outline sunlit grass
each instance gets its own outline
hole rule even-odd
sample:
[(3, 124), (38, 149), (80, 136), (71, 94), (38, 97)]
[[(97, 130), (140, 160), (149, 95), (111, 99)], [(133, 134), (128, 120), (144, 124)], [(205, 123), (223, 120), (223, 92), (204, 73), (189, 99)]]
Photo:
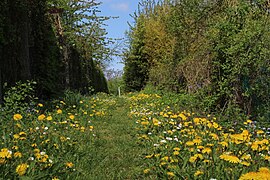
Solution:
[[(130, 97), (130, 101), (132, 102), (130, 115), (136, 118), (138, 134), (138, 140), (142, 143), (152, 148), (145, 157), (148, 164), (144, 171), (146, 177), (155, 174), (160, 178), (193, 179), (235, 179), (247, 177), (246, 173), (259, 170), (260, 168), (264, 169), (264, 176), (269, 178), (269, 163), (270, 159), (269, 152), (269, 137), (265, 131), (256, 129), (252, 120), (247, 120), (243, 122), (238, 122), (238, 126), (233, 128), (228, 128), (220, 125), (217, 119), (211, 115), (201, 116), (193, 112), (189, 112), (183, 109), (173, 109), (167, 104), (158, 95), (138, 94)], [(258, 177), (262, 177), (260, 171), (257, 173)], [(253, 172), (254, 178), (256, 178)]]
[(59, 100), (49, 104), (49, 111), (46, 104), (36, 103), (34, 107), (25, 112), (3, 113), (1, 130), (0, 159), (0, 178), (7, 179), (25, 178), (32, 179), (157, 179), (250, 179), (269, 179), (269, 163), (270, 159), (269, 138), (268, 132), (255, 126), (254, 121), (247, 119), (233, 127), (228, 126), (213, 115), (202, 115), (197, 112), (192, 112), (187, 109), (180, 109), (176, 104), (172, 104), (165, 98), (155, 94), (129, 94), (120, 98), (103, 94), (90, 97), (81, 97), (71, 101)]

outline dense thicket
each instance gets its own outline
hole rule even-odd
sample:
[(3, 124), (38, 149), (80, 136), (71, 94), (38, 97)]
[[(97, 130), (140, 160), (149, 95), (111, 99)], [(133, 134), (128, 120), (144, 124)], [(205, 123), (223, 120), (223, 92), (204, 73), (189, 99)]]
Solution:
[(142, 89), (147, 84), (151, 84), (159, 88), (179, 92), (184, 90), (189, 93), (197, 95), (201, 100), (207, 110), (221, 110), (231, 107), (240, 107), (243, 112), (250, 115), (261, 114), (270, 116), (269, 108), (270, 96), (270, 64), (269, 59), (270, 33), (269, 24), (270, 26), (269, 3), (265, 0), (258, 1), (240, 0), (225, 0), (221, 1), (217, 0), (210, 1), (200, 0), (164, 0), (156, 1), (150, 0), (142, 0), (140, 4), (138, 12), (134, 15), (135, 25), (131, 29), (129, 33), (129, 38), (130, 46), (125, 55), (125, 66), (124, 78), (127, 91)]
[(106, 81), (100, 67), (100, 63), (108, 53), (109, 49), (105, 47), (108, 43), (105, 37), (106, 31), (100, 27), (107, 18), (97, 16), (97, 8), (99, 4), (94, 1), (72, 0), (48, 0), (44, 1), (36, 0), (1, 0), (0, 5), (1, 9), (0, 16), (0, 95), (2, 98), (4, 85), (11, 86), (17, 81), (34, 80), (38, 82), (38, 95), (47, 97), (60, 92), (66, 89), (78, 90), (84, 93), (88, 92), (89, 88), (98, 91), (108, 91)]

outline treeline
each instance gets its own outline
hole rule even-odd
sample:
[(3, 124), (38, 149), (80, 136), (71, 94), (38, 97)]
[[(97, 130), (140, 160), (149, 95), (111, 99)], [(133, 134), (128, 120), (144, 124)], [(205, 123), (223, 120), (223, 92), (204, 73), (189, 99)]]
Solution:
[(38, 83), (37, 91), (39, 96), (46, 98), (60, 93), (67, 89), (76, 90), (86, 94), (91, 90), (107, 92), (108, 90), (106, 80), (100, 67), (101, 62), (109, 53), (107, 46), (109, 42), (105, 37), (106, 32), (101, 26), (108, 17), (97, 16), (99, 2), (94, 1), (72, 0), (1, 0), (0, 3), (0, 63), (0, 102), (2, 100), (4, 88), (10, 87), (19, 81), (34, 80)]
[(258, 1), (248, 0), (214, 0), (210, 1), (202, 0), (142, 0), (139, 5), (138, 12), (134, 14), (135, 25), (131, 29), (128, 35), (129, 39), (129, 47), (125, 54), (125, 63), (124, 80), (127, 91), (139, 90), (150, 84), (160, 89), (178, 92), (187, 92), (198, 97), (206, 110), (212, 111), (223, 110), (229, 107), (241, 108), (241, 111), (249, 115), (261, 115), (270, 118), (270, 57), (270, 6), (269, 1), (263, 0)]

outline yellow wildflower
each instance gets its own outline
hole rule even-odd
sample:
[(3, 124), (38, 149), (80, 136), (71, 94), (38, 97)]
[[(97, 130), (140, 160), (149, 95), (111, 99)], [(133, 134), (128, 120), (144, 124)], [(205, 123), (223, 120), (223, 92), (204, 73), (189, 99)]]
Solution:
[(48, 116), (46, 119), (49, 121), (51, 121), (52, 120), (52, 116)]
[(14, 155), (15, 158), (21, 158), (22, 157), (22, 153), (18, 152), (15, 152)]
[(222, 154), (221, 156), (220, 154), (220, 159), (222, 159), (231, 163), (239, 163), (240, 161), (241, 160), (237, 157), (233, 155), (226, 154)]
[(167, 172), (167, 175), (172, 177), (176, 175), (172, 172)]
[(23, 176), (25, 174), (28, 167), (29, 166), (25, 163), (18, 165), (16, 169), (16, 173), (20, 175), (18, 176)]
[(144, 172), (144, 174), (148, 174), (150, 171), (150, 169), (146, 169), (142, 172)]
[(71, 162), (67, 162), (65, 165), (67, 166), (65, 167), (71, 168), (75, 165)]
[(197, 159), (197, 157), (193, 156), (192, 155), (189, 159), (189, 162), (194, 163)]
[(61, 109), (57, 109), (57, 114), (62, 114), (62, 110)]
[(46, 116), (43, 114), (42, 114), (38, 116), (38, 120), (44, 120)]
[(250, 166), (250, 163), (246, 161), (242, 161), (239, 163), (245, 166)]
[(194, 173), (194, 176), (198, 176), (204, 174), (202, 171), (198, 170)]
[(193, 146), (194, 144), (195, 143), (191, 141), (187, 141), (186, 144), (188, 146)]
[(20, 138), (19, 134), (14, 134), (13, 137), (15, 139), (19, 139)]
[(205, 147), (202, 151), (203, 155), (205, 153), (210, 154), (212, 152), (211, 148), (206, 147), (206, 149)]
[(202, 140), (198, 138), (197, 138), (193, 140), (193, 143), (197, 145), (201, 144)]
[(7, 158), (11, 158), (12, 156), (11, 157), (12, 154), (13, 153), (6, 148), (2, 148), (4, 149), (1, 149), (0, 154), (0, 158), (4, 158), (3, 159)]
[(23, 118), (21, 114), (15, 114), (13, 117), (14, 120), (17, 121), (22, 119)]

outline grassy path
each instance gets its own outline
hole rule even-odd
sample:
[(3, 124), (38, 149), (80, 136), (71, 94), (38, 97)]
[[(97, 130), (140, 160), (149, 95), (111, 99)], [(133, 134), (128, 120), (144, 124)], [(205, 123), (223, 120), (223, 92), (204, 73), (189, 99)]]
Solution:
[(116, 105), (110, 114), (112, 115), (104, 120), (98, 121), (93, 122), (94, 124), (96, 135), (97, 137), (94, 143), (90, 149), (90, 157), (87, 164), (84, 165), (88, 167), (84, 169), (88, 169), (87, 175), (87, 179), (99, 180), (114, 179), (141, 179), (140, 176), (142, 172), (142, 156), (141, 158), (143, 149), (136, 143), (136, 139), (134, 127), (134, 122), (128, 117), (128, 113), (129, 107), (126, 100), (119, 98), (118, 97)]

